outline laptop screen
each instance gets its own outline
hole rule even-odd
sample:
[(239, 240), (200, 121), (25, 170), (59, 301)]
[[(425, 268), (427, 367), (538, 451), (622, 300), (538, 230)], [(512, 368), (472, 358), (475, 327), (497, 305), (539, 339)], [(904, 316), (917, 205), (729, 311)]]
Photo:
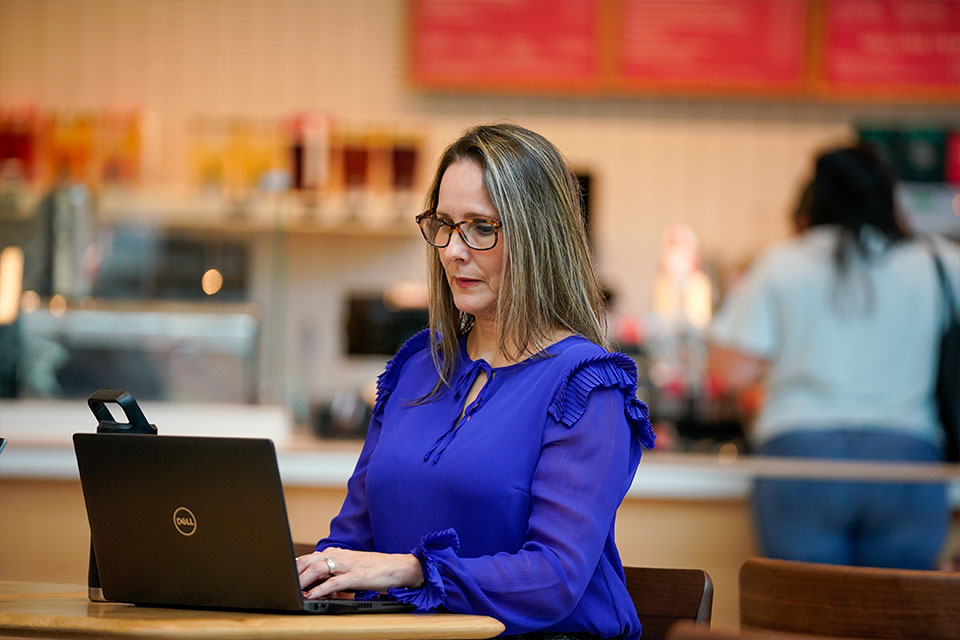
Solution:
[(91, 533), (104, 595), (111, 600), (141, 604), (283, 610), (300, 610), (302, 604), (287, 516), (273, 442), (262, 439), (186, 437), (147, 435), (75, 434), (74, 442)]

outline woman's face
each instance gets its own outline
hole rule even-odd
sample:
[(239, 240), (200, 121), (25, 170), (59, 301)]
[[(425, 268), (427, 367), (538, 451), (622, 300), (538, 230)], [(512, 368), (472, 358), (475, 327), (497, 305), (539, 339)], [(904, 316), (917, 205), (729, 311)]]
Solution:
[[(481, 251), (472, 249), (465, 244), (458, 233), (451, 234), (450, 242), (446, 247), (437, 249), (457, 308), (462, 312), (470, 314), (479, 322), (489, 322), (495, 320), (501, 283), (502, 266), (507, 253), (502, 228), (496, 246), (492, 249)], [(499, 215), (487, 196), (483, 187), (483, 172), (479, 164), (471, 160), (461, 160), (450, 165), (445, 171), (440, 183), (436, 215), (455, 223), (470, 219), (500, 220)]]

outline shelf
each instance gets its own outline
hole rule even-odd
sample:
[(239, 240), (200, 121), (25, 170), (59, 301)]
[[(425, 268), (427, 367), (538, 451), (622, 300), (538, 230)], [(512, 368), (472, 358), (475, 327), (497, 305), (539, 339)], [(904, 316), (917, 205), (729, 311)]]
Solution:
[(128, 192), (104, 193), (98, 204), (98, 218), (105, 223), (146, 226), (174, 230), (239, 234), (273, 233), (343, 237), (376, 237), (398, 240), (419, 238), (412, 214), (403, 217), (390, 210), (390, 197), (368, 197), (360, 215), (349, 213), (341, 200), (329, 200), (324, 206), (312, 205), (295, 193), (259, 193), (238, 202), (216, 194), (191, 194)]
[(353, 224), (346, 222), (295, 221), (290, 223), (274, 223), (243, 218), (201, 219), (170, 218), (146, 221), (137, 219), (114, 218), (109, 221), (118, 224), (146, 224), (163, 229), (172, 230), (243, 235), (267, 233), (277, 233), (285, 235), (311, 235), (350, 238), (370, 237), (400, 240), (417, 239), (419, 235), (414, 224), (390, 223), (379, 227), (368, 224)]

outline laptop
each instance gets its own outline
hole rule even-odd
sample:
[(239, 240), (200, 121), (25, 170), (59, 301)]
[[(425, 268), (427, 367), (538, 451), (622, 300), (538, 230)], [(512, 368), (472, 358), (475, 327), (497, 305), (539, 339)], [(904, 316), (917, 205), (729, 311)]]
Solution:
[(78, 433), (72, 436), (103, 594), (107, 600), (147, 606), (184, 607), (315, 613), (381, 613), (411, 611), (414, 606), (391, 600), (306, 600), (302, 597), (273, 441), (267, 439)]

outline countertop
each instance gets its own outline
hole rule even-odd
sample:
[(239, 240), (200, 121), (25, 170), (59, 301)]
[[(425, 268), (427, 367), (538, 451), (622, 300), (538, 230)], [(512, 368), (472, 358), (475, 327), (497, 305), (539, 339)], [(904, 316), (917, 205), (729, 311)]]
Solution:
[[(699, 499), (742, 499), (748, 494), (751, 482), (755, 477), (805, 477), (874, 480), (905, 480), (921, 482), (950, 482), (953, 505), (960, 505), (960, 465), (934, 464), (901, 464), (773, 458), (747, 456), (649, 451), (645, 453), (627, 498)], [(279, 470), (284, 484), (290, 486), (344, 488), (362, 448), (359, 441), (320, 440), (295, 427), (283, 407), (239, 405), (170, 405), (159, 403), (142, 403), (145, 415), (160, 427), (160, 432), (167, 435), (210, 435), (271, 438), (276, 444)], [(70, 439), (73, 432), (95, 430), (96, 422), (84, 403), (75, 401), (21, 400), (0, 402), (0, 437), (8, 438), (8, 446), (0, 458), (0, 478), (22, 478), (78, 480), (78, 473)]]

